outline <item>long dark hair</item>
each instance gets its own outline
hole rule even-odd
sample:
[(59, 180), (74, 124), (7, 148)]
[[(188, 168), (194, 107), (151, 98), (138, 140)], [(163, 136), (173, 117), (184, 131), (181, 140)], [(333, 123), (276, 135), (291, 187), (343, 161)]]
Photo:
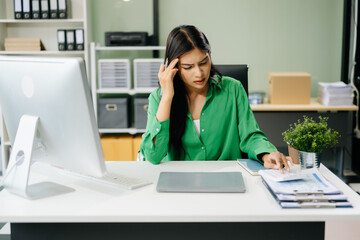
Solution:
[[(196, 48), (206, 52), (210, 55), (211, 51), (210, 45), (205, 35), (197, 27), (190, 25), (183, 25), (173, 29), (170, 33), (167, 39), (166, 46), (165, 59), (167, 58), (169, 63), (174, 59)], [(180, 153), (183, 148), (181, 139), (184, 133), (186, 125), (186, 121), (188, 110), (187, 91), (186, 93), (185, 85), (178, 71), (174, 78), (174, 96), (172, 101), (170, 117), (170, 136), (169, 145), (174, 149), (175, 157), (181, 158)], [(211, 61), (210, 78), (219, 73), (215, 68)]]

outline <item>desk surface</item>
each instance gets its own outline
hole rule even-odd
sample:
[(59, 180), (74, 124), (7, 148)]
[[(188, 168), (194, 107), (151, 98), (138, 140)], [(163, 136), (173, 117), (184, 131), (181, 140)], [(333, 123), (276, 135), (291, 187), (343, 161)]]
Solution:
[(255, 111), (356, 111), (358, 110), (358, 106), (354, 105), (348, 106), (330, 106), (324, 105), (318, 102), (316, 98), (312, 98), (310, 104), (271, 104), (267, 103), (255, 105), (251, 105), (252, 110)]
[[(345, 193), (355, 208), (343, 209), (282, 209), (263, 185), (259, 176), (251, 176), (234, 161), (209, 161), (179, 162), (175, 161), (152, 166), (149, 162), (113, 162), (107, 163), (108, 169), (127, 175), (142, 177), (153, 181), (155, 183), (132, 191), (120, 189), (61, 174), (55, 169), (39, 163), (34, 164), (30, 178), (30, 182), (35, 183), (41, 181), (52, 181), (76, 189), (76, 191), (67, 194), (36, 200), (27, 200), (11, 194), (6, 190), (0, 191), (0, 222), (149, 222), (270, 222), (346, 220), (360, 220), (360, 197), (325, 167), (321, 166), (321, 171), (326, 178)], [(155, 188), (160, 171), (242, 171), (247, 190), (246, 193), (197, 193), (193, 194), (187, 193), (158, 193)]]

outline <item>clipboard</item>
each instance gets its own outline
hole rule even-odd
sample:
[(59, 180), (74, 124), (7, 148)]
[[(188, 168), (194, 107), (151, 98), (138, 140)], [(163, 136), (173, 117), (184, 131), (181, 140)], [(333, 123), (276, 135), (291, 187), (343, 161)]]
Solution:
[(348, 200), (346, 196), (323, 177), (319, 171), (315, 168), (311, 169), (303, 170), (307, 177), (303, 179), (284, 182), (276, 182), (266, 177), (266, 175), (262, 175), (263, 183), (277, 202), (279, 203), (282, 208), (335, 208), (344, 207), (348, 208), (353, 206)]

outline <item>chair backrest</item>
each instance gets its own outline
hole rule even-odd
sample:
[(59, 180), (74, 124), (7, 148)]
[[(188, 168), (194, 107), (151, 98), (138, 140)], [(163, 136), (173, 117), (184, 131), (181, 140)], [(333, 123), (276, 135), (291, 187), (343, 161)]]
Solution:
[(242, 84), (247, 94), (248, 94), (248, 65), (246, 64), (218, 64), (220, 65), (215, 65), (216, 69), (224, 76), (228, 76), (236, 79), (240, 81)]

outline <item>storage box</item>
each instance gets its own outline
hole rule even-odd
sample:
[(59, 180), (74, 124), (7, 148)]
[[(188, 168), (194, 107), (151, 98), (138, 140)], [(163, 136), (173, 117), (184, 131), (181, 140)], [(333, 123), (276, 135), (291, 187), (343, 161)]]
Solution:
[(4, 42), (5, 51), (38, 51), (45, 50), (44, 46), (40, 38), (5, 38), (5, 44)]
[(148, 100), (147, 98), (135, 98), (134, 101), (134, 127), (137, 129), (144, 129), (146, 128), (147, 120)]
[(268, 89), (269, 103), (274, 104), (310, 104), (311, 84), (311, 74), (304, 72), (268, 72)]
[(101, 143), (104, 155), (105, 160), (108, 161), (133, 161), (133, 137), (131, 136), (123, 136), (119, 137), (107, 136), (103, 137), (101, 137)]
[(98, 124), (99, 128), (128, 128), (129, 126), (128, 102), (128, 98), (102, 98), (98, 99)]

